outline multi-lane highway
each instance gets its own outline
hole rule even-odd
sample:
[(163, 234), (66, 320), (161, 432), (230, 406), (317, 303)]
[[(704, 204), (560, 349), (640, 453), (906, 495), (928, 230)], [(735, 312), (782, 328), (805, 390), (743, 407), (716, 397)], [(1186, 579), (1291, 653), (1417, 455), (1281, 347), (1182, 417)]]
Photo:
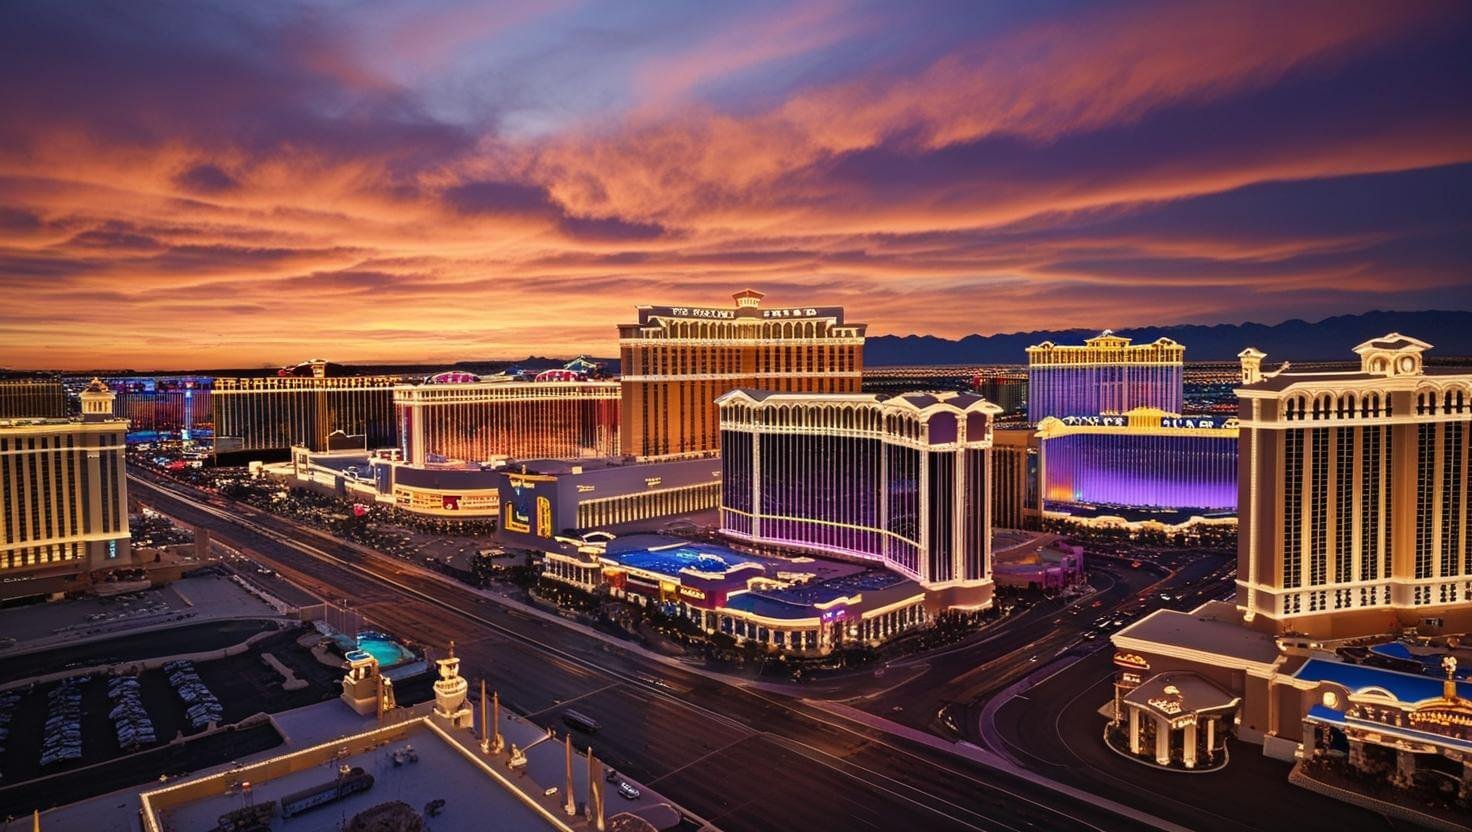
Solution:
[(285, 520), (236, 505), (218, 505), (178, 485), (135, 474), (133, 493), (146, 503), (182, 521), (206, 528), (219, 540), (268, 563), (323, 598), (343, 599), (386, 630), (438, 647), (454, 639), (467, 676), (486, 678), (515, 709), (549, 723), (569, 705), (599, 720), (602, 729), (588, 740), (603, 759), (673, 798), (724, 830), (758, 830), (810, 828), (1044, 830), (1140, 828), (1141, 823), (1018, 777), (830, 715), (793, 698), (766, 693), (663, 663), (554, 622), (511, 609), (471, 590), (358, 547), (316, 535)]

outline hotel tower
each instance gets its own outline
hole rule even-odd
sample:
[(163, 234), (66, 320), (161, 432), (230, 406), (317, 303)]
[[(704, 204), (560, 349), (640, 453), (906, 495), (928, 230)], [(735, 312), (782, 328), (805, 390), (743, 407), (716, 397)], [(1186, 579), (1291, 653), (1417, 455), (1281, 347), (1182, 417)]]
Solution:
[(1149, 344), (1133, 345), (1129, 339), (1106, 330), (1098, 336), (1086, 339), (1083, 345), (1058, 345), (1048, 341), (1028, 348), (1028, 421), (1037, 424), (1045, 418), (1090, 417), (1105, 414), (1122, 414), (1140, 407), (1152, 408), (1173, 414), (1182, 413), (1184, 346), (1168, 338), (1161, 338)]
[(66, 592), (82, 588), (81, 577), (94, 570), (117, 566), (131, 566), (124, 459), (126, 421), (113, 416), (114, 394), (96, 378), (80, 394), (82, 414), (79, 419), (45, 418), (0, 420), (0, 598), (17, 598)]
[(715, 400), (736, 387), (785, 392), (854, 393), (861, 389), (862, 353), (866, 324), (846, 323), (842, 307), (761, 308), (763, 293), (747, 290), (734, 294), (735, 308), (639, 306), (637, 322), (619, 326), (622, 384), (620, 427), (622, 453), (647, 460), (712, 454), (718, 450), (720, 430)]
[(1472, 373), (1464, 368), (1424, 367), (1425, 342), (1394, 333), (1355, 346), (1361, 365), (1355, 372), (1262, 371), (1263, 353), (1250, 349), (1241, 352), (1240, 425), (1238, 606), (1252, 627), (1278, 632), (1297, 632), (1316, 638), (1350, 638), (1412, 625), (1451, 632), (1472, 629), (1472, 550), (1467, 541), (1469, 446), (1468, 422), (1472, 420)]
[(946, 607), (976, 609), (991, 603), (991, 425), (1001, 409), (971, 393), (840, 394), (774, 393), (741, 389), (720, 397), (722, 475), (721, 527), (724, 534), (747, 542), (810, 550), (873, 562), (916, 581)]

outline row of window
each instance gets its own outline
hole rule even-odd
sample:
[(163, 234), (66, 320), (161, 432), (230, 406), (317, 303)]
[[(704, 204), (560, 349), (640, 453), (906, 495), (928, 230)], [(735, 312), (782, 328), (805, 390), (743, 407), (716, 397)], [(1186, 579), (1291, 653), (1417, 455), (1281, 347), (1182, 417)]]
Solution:
[(684, 487), (580, 502), (577, 511), (577, 524), (579, 529), (596, 529), (655, 518), (698, 512), (715, 508), (720, 498), (720, 483), (703, 483)]

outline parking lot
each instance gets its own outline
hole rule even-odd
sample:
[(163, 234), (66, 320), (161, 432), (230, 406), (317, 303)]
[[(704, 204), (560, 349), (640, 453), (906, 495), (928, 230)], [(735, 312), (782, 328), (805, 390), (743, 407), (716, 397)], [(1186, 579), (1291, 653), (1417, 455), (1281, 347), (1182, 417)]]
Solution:
[[(229, 725), (259, 712), (275, 712), (318, 702), (337, 695), (340, 671), (321, 664), (296, 640), (308, 631), (298, 627), (266, 638), (244, 654), (210, 661), (193, 662), (191, 669), (169, 666), (144, 671), (136, 675), (137, 701), (142, 713), (125, 708), (115, 680), (113, 696), (109, 696), (109, 681), (128, 677), (96, 673), (15, 689), (6, 736), (0, 744), (0, 786), (9, 786), (38, 777), (110, 760), (123, 754), (171, 742), (176, 736), (198, 734), (212, 721)], [(145, 717), (155, 742), (126, 742), (130, 735), (117, 724), (126, 716)], [(283, 690), (283, 676), (261, 658), (267, 651), (309, 685), (294, 691)], [(147, 640), (143, 635), (132, 637), (136, 644), (109, 647), (125, 660), (140, 658)], [(199, 703), (202, 696), (219, 701), (212, 720), (193, 720), (190, 709)], [(172, 631), (166, 648), (200, 649), (197, 632), (183, 637)], [(80, 749), (77, 756), (42, 766), (42, 758), (63, 745)], [(68, 664), (93, 658), (73, 655), (84, 648), (73, 648), (57, 657)], [(63, 703), (72, 689), (78, 696), (75, 707)], [(242, 641), (246, 634), (235, 632), (229, 641)], [(5, 713), (6, 698), (0, 697), (0, 714)]]

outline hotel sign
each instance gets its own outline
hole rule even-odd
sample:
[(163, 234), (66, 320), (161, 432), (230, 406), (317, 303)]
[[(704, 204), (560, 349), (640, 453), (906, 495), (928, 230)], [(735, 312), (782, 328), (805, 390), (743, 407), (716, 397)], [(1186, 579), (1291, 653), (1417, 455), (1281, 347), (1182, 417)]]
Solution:
[(1127, 426), (1127, 419), (1123, 416), (1066, 416), (1061, 420), (1064, 424), (1072, 426)]
[(678, 307), (669, 307), (669, 314), (674, 317), (710, 319), (735, 319), (737, 310), (727, 309)]

